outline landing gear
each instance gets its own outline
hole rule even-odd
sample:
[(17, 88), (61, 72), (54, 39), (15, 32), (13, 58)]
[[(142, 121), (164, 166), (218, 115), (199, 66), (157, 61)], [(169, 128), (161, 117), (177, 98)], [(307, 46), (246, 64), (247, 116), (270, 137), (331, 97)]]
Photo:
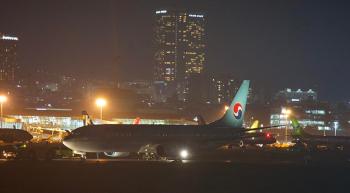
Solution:
[(164, 148), (162, 146), (158, 145), (153, 145), (149, 144), (140, 148), (140, 150), (138, 152), (139, 157), (143, 160), (164, 160), (166, 159), (165, 154)]
[(154, 153), (139, 153), (140, 156), (142, 160), (160, 160), (161, 158), (161, 157)]
[(244, 144), (243, 140), (240, 140), (238, 144), (240, 148), (245, 148), (245, 144)]
[(81, 161), (85, 161), (87, 158), (86, 153), (84, 152), (73, 151), (73, 158), (75, 155), (79, 155), (80, 157), (80, 159)]
[(81, 154), (80, 156), (80, 160), (83, 161), (85, 161), (87, 158), (86, 154)]

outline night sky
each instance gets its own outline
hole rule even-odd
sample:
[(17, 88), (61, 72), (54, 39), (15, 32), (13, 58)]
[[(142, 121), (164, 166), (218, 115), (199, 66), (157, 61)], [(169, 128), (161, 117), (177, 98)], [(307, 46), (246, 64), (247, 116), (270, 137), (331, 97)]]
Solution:
[(276, 89), (286, 87), (299, 88), (318, 88), (323, 99), (346, 100), (350, 99), (350, 56), (350, 4), (346, 1), (333, 1), (277, 0), (271, 1), (265, 0), (197, 1), (157, 1), (143, 0), (135, 1), (131, 0), (125, 1), (101, 0), (97, 1), (79, 0), (55, 0), (51, 1), (21, 0), (1, 0), (0, 11), (0, 32), (16, 35), (20, 38), (19, 52), (20, 64), (23, 69), (28, 69), (39, 66), (62, 73), (69, 73), (80, 77), (107, 78), (112, 80), (151, 79), (153, 71), (153, 58), (152, 41), (153, 19), (155, 10), (161, 8), (173, 8), (204, 11), (207, 19), (207, 58), (206, 69), (210, 72), (229, 72), (242, 79), (250, 79), (264, 86)]

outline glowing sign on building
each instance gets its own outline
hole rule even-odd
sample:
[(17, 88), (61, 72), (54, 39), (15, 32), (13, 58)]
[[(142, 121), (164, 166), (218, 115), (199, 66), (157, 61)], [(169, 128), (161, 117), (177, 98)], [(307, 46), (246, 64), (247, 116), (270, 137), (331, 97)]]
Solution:
[(199, 15), (193, 14), (189, 14), (189, 17), (193, 17), (202, 18), (205, 16), (203, 15)]
[(156, 15), (157, 14), (167, 13), (167, 10), (160, 10), (156, 11)]
[(16, 37), (6, 36), (4, 35), (0, 38), (3, 40), (11, 40), (18, 41), (18, 38)]

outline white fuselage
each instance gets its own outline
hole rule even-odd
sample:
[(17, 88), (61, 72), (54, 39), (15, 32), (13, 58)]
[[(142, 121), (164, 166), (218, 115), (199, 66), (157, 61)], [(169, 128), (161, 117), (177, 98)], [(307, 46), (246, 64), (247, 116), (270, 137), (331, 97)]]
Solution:
[(180, 148), (187, 147), (193, 149), (199, 148), (214, 147), (228, 143), (235, 139), (239, 139), (244, 133), (241, 129), (237, 130), (225, 127), (215, 127), (208, 125), (199, 126), (195, 125), (117, 125), (108, 124), (104, 125), (90, 125), (79, 128), (73, 131), (72, 134), (65, 138), (63, 142), (66, 146), (75, 151), (80, 152), (136, 152), (143, 146), (149, 144), (158, 144), (164, 147), (167, 152), (172, 148)]

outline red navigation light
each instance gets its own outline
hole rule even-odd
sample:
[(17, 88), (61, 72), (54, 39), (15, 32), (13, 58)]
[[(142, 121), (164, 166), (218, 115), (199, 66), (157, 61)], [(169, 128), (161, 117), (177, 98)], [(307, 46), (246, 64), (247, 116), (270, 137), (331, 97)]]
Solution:
[(141, 119), (142, 118), (138, 117), (134, 119), (133, 124), (135, 125), (139, 125), (141, 121)]
[(266, 135), (266, 138), (270, 138), (271, 136), (270, 132), (269, 134), (268, 132)]

